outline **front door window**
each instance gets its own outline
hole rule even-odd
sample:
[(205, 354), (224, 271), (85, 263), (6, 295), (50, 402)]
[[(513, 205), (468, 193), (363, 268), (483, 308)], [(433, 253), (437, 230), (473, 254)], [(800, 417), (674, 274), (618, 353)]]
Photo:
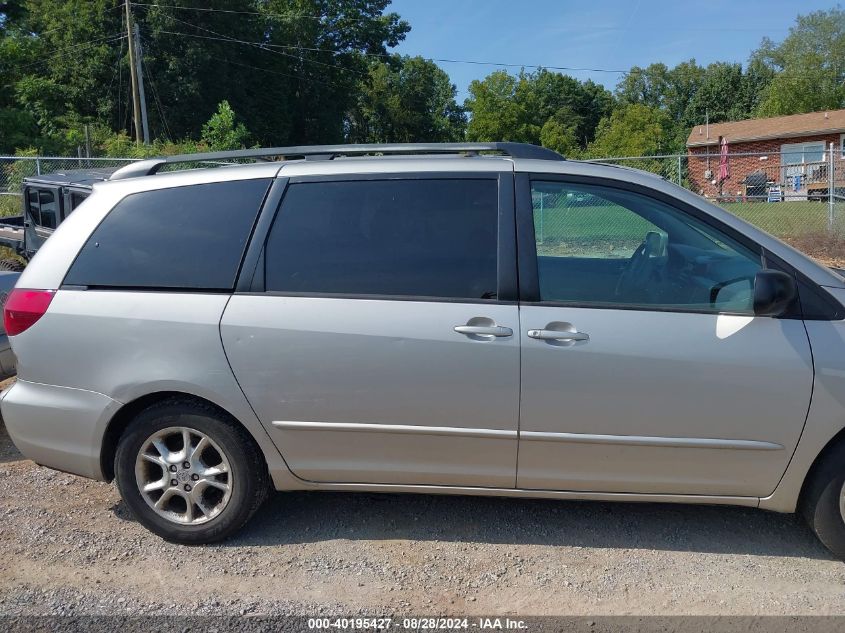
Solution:
[(535, 235), (541, 301), (589, 306), (621, 306), (647, 309), (753, 314), (752, 292), (754, 276), (761, 268), (760, 258), (748, 249), (709, 226), (655, 199), (624, 190), (588, 185), (536, 181), (532, 183)]

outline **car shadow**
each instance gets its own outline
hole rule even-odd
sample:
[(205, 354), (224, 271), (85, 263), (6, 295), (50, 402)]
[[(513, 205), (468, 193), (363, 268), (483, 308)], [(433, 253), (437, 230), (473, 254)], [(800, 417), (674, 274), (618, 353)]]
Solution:
[(243, 531), (222, 545), (227, 546), (266, 546), (320, 542), (339, 539), (358, 540), (410, 540), (627, 549), (649, 549), (669, 551), (792, 557), (835, 560), (798, 517), (748, 508), (692, 505), (545, 500), (437, 495), (309, 492), (286, 492), (273, 495)]
[[(273, 494), (244, 529), (221, 545), (232, 547), (316, 543), (333, 540), (407, 540), (628, 549), (649, 549), (670, 551), (791, 557), (836, 560), (796, 516), (740, 507), (639, 503), (575, 501), (441, 495), (313, 492), (294, 491)], [(24, 459), (12, 443), (0, 417), (0, 464)], [(110, 508), (119, 520), (135, 521), (127, 507), (121, 500)]]
[(23, 460), (24, 458), (14, 445), (11, 440), (6, 430), (2, 417), (0, 417), (0, 464), (5, 463)]
[[(627, 549), (649, 549), (669, 551), (790, 557), (835, 560), (797, 516), (738, 507), (668, 504), (548, 500), (440, 495), (312, 492), (274, 493), (247, 526), (222, 546), (267, 546), (321, 542), (339, 539), (356, 540), (410, 540)], [(0, 417), (0, 464), (24, 459), (11, 440)], [(126, 505), (121, 500), (110, 508), (120, 520), (135, 521)]]

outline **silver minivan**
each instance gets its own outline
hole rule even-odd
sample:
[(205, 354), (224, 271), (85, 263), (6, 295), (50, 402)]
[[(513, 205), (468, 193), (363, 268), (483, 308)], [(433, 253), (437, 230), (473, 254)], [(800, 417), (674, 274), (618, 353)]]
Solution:
[[(509, 143), (277, 148), (146, 160), (116, 171), (61, 225), (28, 266), (5, 305), (4, 319), (18, 362), (19, 381), (2, 396), (2, 416), (20, 452), (42, 465), (101, 480), (116, 480), (122, 497), (141, 523), (167, 540), (199, 544), (228, 537), (244, 525), (271, 489), (377, 491), (746, 505), (782, 512), (801, 510), (820, 539), (839, 557), (845, 550), (845, 278), (690, 192), (645, 172), (563, 159), (548, 149)], [(240, 162), (258, 157), (286, 159), (180, 171), (172, 168), (189, 161)]]

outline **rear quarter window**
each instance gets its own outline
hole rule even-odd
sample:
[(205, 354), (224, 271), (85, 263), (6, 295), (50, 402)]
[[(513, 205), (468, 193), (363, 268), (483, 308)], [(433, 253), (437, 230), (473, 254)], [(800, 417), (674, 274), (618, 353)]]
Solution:
[(84, 245), (64, 280), (65, 285), (111, 288), (218, 290), (233, 290), (242, 257), (270, 180), (261, 179), (204, 184), (142, 192), (127, 196), (114, 207), (95, 230)]

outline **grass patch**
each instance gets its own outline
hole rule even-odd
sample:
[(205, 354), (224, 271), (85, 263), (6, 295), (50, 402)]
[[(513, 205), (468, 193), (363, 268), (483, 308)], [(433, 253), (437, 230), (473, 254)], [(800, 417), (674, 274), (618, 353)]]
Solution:
[[(22, 214), (22, 197), (18, 195), (0, 195), (0, 218)], [(17, 255), (13, 249), (4, 246), (0, 246), (0, 259), (11, 259), (26, 263), (21, 257)]]
[[(781, 203), (747, 202), (724, 203), (720, 205), (728, 211), (764, 230), (781, 238), (790, 238), (808, 234), (817, 234), (828, 229), (829, 205), (823, 202), (797, 201), (786, 201)], [(835, 225), (843, 224), (841, 209), (836, 209)]]
[(0, 195), (0, 217), (4, 217), (16, 215), (20, 215), (22, 212), (22, 201), (21, 196), (15, 195), (4, 195)]
[[(604, 206), (577, 206), (545, 208), (543, 212), (534, 210), (535, 229), (539, 238), (553, 242), (564, 241), (620, 239), (624, 240), (641, 239), (647, 231), (654, 228), (650, 223), (631, 212), (612, 205)], [(746, 202), (722, 203), (722, 208), (772, 234), (781, 237), (789, 237), (826, 231), (828, 226), (829, 205), (823, 202), (797, 201), (789, 201), (780, 203)], [(845, 235), (845, 209), (836, 209), (836, 227)]]
[(584, 206), (549, 208), (534, 211), (534, 222), (536, 235), (541, 241), (560, 242), (587, 240), (593, 241), (610, 240), (635, 240), (639, 243), (647, 231), (654, 229), (652, 224), (632, 212), (611, 205), (606, 206)]
[[(641, 242), (647, 231), (655, 229), (652, 224), (633, 213), (614, 205), (571, 205), (558, 207), (552, 206), (534, 210), (535, 231), (538, 239), (538, 254), (545, 255), (593, 257), (629, 257)], [(845, 267), (845, 204), (839, 202), (835, 208), (833, 231), (828, 230), (830, 206), (825, 202), (807, 201), (787, 201), (778, 203), (752, 202), (728, 202), (721, 204), (722, 208), (781, 239), (827, 265)]]

